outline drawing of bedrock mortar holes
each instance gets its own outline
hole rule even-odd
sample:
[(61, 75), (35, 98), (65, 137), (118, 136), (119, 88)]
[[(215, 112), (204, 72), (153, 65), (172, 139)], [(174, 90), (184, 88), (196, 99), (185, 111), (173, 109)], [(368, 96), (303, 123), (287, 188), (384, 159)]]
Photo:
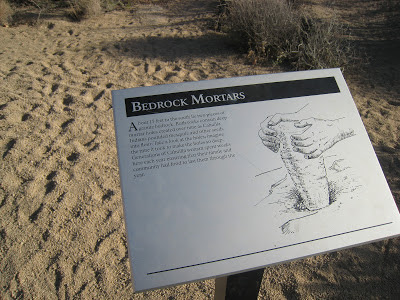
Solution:
[(335, 201), (338, 191), (336, 185), (328, 180), (326, 166), (323, 152), (327, 150), (340, 141), (355, 134), (351, 128), (343, 128), (340, 124), (343, 119), (331, 120), (327, 120), (311, 118), (299, 121), (299, 119), (286, 116), (282, 118), (280, 114), (277, 118), (272, 116), (266, 119), (261, 125), (261, 129), (259, 134), (265, 146), (274, 152), (279, 153), (282, 160), (296, 189), (291, 189), (289, 193), (289, 198), (295, 199), (294, 209), (301, 210), (316, 211), (328, 206)]
[(298, 134), (304, 131), (304, 128), (296, 128), (293, 122), (281, 122), (273, 127), (277, 132), (277, 136), (281, 144), (280, 151), (280, 155), (283, 162), (296, 188), (297, 200), (298, 198), (297, 204), (298, 208), (303, 207), (309, 210), (317, 210), (327, 206), (330, 204), (329, 186), (327, 176), (323, 155), (312, 159), (306, 159), (302, 153), (293, 151), (293, 147), (291, 143), (291, 136), (294, 134)]

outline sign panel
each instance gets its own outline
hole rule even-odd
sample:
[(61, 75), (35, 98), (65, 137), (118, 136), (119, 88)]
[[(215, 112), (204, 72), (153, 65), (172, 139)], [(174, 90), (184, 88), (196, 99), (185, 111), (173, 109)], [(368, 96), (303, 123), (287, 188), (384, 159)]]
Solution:
[(202, 279), (231, 274), (394, 236), (400, 234), (400, 220), (398, 211), (348, 88), (339, 69), (328, 69), (184, 83), (113, 91), (113, 105), (127, 236), (135, 290), (140, 291)]

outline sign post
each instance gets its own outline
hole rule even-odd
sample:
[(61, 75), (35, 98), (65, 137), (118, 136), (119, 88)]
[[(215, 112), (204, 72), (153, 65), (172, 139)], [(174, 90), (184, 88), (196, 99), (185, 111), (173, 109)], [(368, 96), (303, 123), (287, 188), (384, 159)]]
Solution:
[(226, 294), (227, 280), (227, 276), (222, 276), (224, 277), (217, 277), (215, 280), (215, 289), (214, 300), (225, 300)]
[(184, 83), (113, 91), (113, 106), (126, 228), (135, 290), (141, 291), (204, 279), (217, 277), (216, 286), (224, 286), (224, 276), (262, 268), (266, 266), (400, 235), (400, 220), (397, 208), (348, 88), (339, 68)]

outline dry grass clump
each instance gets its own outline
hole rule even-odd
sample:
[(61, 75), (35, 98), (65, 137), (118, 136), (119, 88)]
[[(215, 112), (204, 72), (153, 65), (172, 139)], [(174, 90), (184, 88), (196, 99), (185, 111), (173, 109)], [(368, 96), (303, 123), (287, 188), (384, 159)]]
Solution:
[(13, 11), (9, 4), (7, 0), (0, 0), (0, 25), (2, 25), (7, 26), (11, 19), (13, 12)]
[(69, 0), (69, 2), (71, 10), (71, 15), (74, 19), (79, 20), (86, 18), (94, 17), (100, 15), (102, 12), (102, 5), (101, 0)]
[(276, 64), (283, 64), (292, 66), (295, 70), (334, 67), (343, 67), (348, 61), (348, 54), (349, 46), (343, 43), (344, 28), (332, 21), (328, 22), (313, 19), (305, 14), (297, 4), (294, 8), (294, 1), (282, 0), (226, 0), (225, 30), (231, 35), (234, 42), (247, 50), (249, 59), (255, 62), (272, 62)]
[(347, 31), (345, 27), (336, 22), (334, 19), (326, 20), (314, 20), (311, 18), (304, 17), (302, 23), (303, 24), (298, 46), (297, 50), (293, 54), (290, 62), (295, 69), (314, 69), (340, 67), (343, 69), (355, 60), (355, 55), (349, 40), (346, 40)]
[(258, 56), (275, 60), (280, 59), (280, 56), (294, 45), (300, 33), (301, 18), (288, 2), (280, 0), (233, 0), (227, 2), (227, 23), (229, 32), (236, 43), (249, 49), (250, 53), (254, 52)]

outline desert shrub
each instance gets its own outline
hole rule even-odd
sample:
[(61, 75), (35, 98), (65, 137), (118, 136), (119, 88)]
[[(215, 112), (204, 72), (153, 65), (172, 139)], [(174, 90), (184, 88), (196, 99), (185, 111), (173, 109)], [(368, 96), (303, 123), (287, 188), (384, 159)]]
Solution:
[(267, 58), (276, 59), (280, 57), (284, 51), (292, 46), (299, 35), (300, 29), (300, 16), (294, 11), (289, 3), (281, 0), (233, 0), (226, 3), (228, 16), (227, 21), (228, 30), (232, 38), (236, 44), (243, 46), (254, 52), (259, 56), (263, 56)]
[(11, 19), (13, 12), (7, 0), (0, 0), (0, 25), (7, 25), (8, 23)]
[(101, 0), (69, 0), (69, 2), (71, 10), (71, 15), (74, 19), (79, 20), (100, 15), (102, 11), (102, 5)]
[(292, 55), (291, 65), (296, 69), (313, 69), (339, 67), (344, 68), (350, 64), (354, 59), (354, 52), (350, 43), (345, 37), (348, 33), (346, 28), (333, 19), (327, 20), (316, 20), (311, 18), (303, 17), (302, 25), (302, 29), (297, 49)]
[(281, 0), (227, 0), (222, 29), (229, 33), (233, 42), (248, 51), (248, 56), (252, 61), (271, 62), (277, 64), (289, 64), (295, 69), (311, 69), (316, 68), (339, 67), (347, 62), (346, 52), (348, 47), (343, 44), (342, 39), (344, 29), (333, 22), (325, 22), (321, 20), (316, 20), (304, 14), (295, 1)]

